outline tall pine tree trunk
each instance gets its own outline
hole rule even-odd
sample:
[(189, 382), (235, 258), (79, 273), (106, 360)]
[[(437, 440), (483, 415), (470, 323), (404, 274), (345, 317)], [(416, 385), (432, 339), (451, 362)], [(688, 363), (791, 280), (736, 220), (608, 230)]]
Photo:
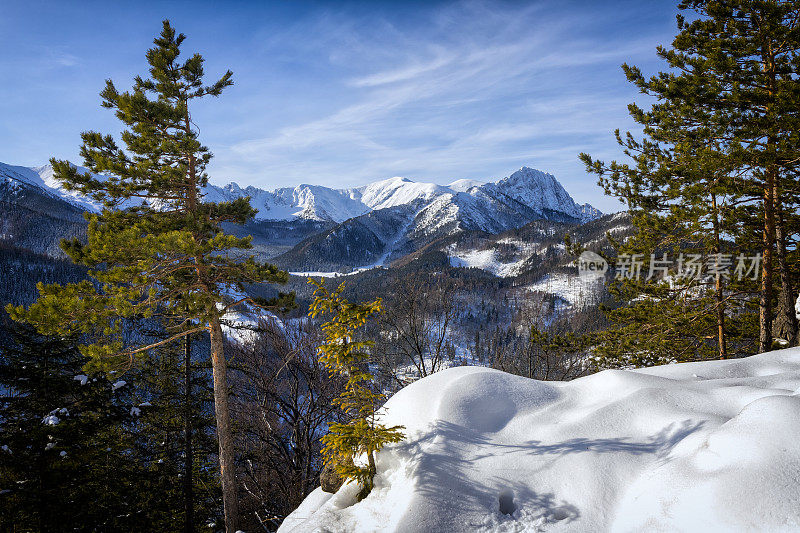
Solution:
[(779, 200), (777, 190), (774, 196), (776, 219), (776, 249), (777, 263), (780, 281), (780, 288), (778, 296), (777, 316), (773, 325), (773, 333), (775, 337), (788, 340), (791, 346), (796, 343), (798, 327), (794, 307), (793, 288), (787, 259), (785, 218)]
[(769, 169), (766, 174), (766, 183), (764, 189), (764, 225), (762, 239), (762, 269), (760, 302), (759, 331), (759, 352), (765, 352), (770, 350), (772, 345), (772, 321), (773, 271), (772, 266), (773, 248), (775, 237), (774, 200), (774, 184), (775, 178), (774, 169)]
[(219, 448), (219, 453), (226, 533), (236, 533), (238, 524), (238, 498), (235, 473), (234, 450), (228, 401), (228, 391), (226, 375), (227, 368), (224, 352), (224, 338), (219, 318), (215, 314), (210, 321), (210, 329), (211, 353), (214, 389), (215, 410)]
[(184, 418), (185, 445), (184, 452), (184, 502), (185, 508), (184, 527), (185, 533), (194, 533), (194, 511), (193, 480), (192, 476), (193, 470), (192, 427), (192, 384), (191, 361), (191, 340), (188, 334), (185, 338), (185, 375), (184, 398), (185, 409)]
[[(715, 284), (716, 314), (718, 334), (718, 350), (720, 359), (728, 359), (725, 329), (725, 303), (723, 289), (722, 276), (717, 275)], [(720, 233), (720, 226), (718, 206), (715, 194), (712, 191), (713, 225), (716, 253), (721, 254), (722, 250)]]
[[(765, 167), (765, 180), (763, 191), (764, 225), (762, 239), (762, 279), (760, 300), (759, 333), (759, 352), (765, 352), (771, 350), (772, 344), (772, 308), (773, 286), (773, 251), (775, 240), (775, 192), (778, 178), (776, 164), (770, 160)], [(766, 47), (761, 49), (762, 67), (767, 77), (766, 89), (768, 97), (765, 107), (765, 115), (771, 128), (774, 123), (773, 117), (774, 109), (773, 102), (776, 84), (775, 54), (769, 42)], [(775, 130), (771, 129), (768, 135), (765, 150), (767, 157), (773, 155), (777, 145), (777, 140)]]
[[(209, 326), (213, 380), (215, 413), (219, 451), (219, 457), (226, 533), (235, 533), (238, 529), (238, 493), (235, 472), (235, 459), (228, 401), (227, 366), (224, 351), (224, 339), (219, 318), (213, 310)], [(193, 152), (188, 154), (187, 176), (188, 184), (187, 209), (191, 212), (197, 212), (197, 161)], [(191, 123), (187, 104), (184, 116), (184, 127), (187, 135), (192, 135)], [(196, 259), (198, 274), (202, 279), (201, 261)]]

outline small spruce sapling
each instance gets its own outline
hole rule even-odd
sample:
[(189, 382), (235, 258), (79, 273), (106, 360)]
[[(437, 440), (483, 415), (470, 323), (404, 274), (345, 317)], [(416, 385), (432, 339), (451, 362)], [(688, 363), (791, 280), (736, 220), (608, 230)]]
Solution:
[[(312, 318), (331, 312), (333, 317), (321, 326), (326, 339), (319, 348), (320, 360), (329, 370), (332, 375), (340, 375), (346, 379), (345, 391), (334, 401), (350, 419), (347, 423), (330, 423), (329, 433), (322, 438), (324, 462), (334, 466), (337, 473), (344, 479), (357, 481), (361, 487), (358, 497), (359, 502), (371, 492), (376, 471), (375, 454), (387, 444), (399, 442), (403, 439), (402, 426), (387, 427), (377, 422), (376, 415), (379, 407), (386, 399), (384, 395), (370, 388), (373, 378), (366, 366), (372, 341), (355, 341), (356, 332), (366, 324), (370, 317), (382, 310), (381, 299), (362, 304), (348, 302), (342, 295), (344, 283), (331, 293), (324, 285), (324, 280), (309, 279), (309, 283), (316, 287), (309, 314)], [(367, 466), (360, 465), (355, 461), (366, 455)]]

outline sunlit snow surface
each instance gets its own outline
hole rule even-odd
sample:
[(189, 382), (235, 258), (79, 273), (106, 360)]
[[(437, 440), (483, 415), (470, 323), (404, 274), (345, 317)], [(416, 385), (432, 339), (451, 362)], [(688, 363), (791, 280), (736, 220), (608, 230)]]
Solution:
[(519, 274), (521, 269), (522, 261), (505, 263), (501, 262), (497, 260), (495, 250), (491, 249), (483, 250), (469, 250), (456, 255), (451, 255), (449, 259), (451, 267), (478, 268), (487, 271), (499, 277), (511, 277)]
[(681, 364), (632, 371), (610, 370), (570, 382), (540, 382), (480, 367), (460, 367), (446, 370), (407, 386), (388, 401), (384, 423), (406, 425), (407, 441), (380, 452), (375, 490), (363, 502), (355, 503), (356, 488), (348, 484), (332, 497), (318, 489), (285, 521), (280, 532), (400, 531), (404, 532), (539, 531), (800, 531), (800, 349), (789, 349), (737, 360)]

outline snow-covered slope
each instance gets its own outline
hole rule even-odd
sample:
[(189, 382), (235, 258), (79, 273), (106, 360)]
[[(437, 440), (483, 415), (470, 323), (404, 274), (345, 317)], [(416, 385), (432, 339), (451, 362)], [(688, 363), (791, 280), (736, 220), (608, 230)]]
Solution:
[[(604, 216), (578, 225), (539, 220), (513, 230), (489, 236), (462, 240), (450, 243), (439, 249), (447, 254), (451, 266), (482, 269), (499, 277), (515, 277), (536, 269), (538, 277), (532, 281), (541, 281), (527, 287), (531, 290), (537, 290), (552, 293), (574, 304), (586, 295), (587, 284), (579, 279), (574, 257), (565, 248), (564, 235), (569, 234), (572, 242), (595, 251), (602, 251), (610, 246), (607, 233), (621, 239), (634, 231), (626, 212)], [(551, 276), (552, 271), (559, 273)]]
[[(41, 167), (26, 167), (16, 166), (0, 163), (0, 182), (10, 185), (33, 186), (43, 191), (46, 195), (66, 201), (72, 205), (88, 211), (99, 211), (99, 204), (75, 192), (66, 191), (54, 178), (52, 168), (49, 164)], [(82, 167), (77, 167), (82, 173), (90, 172)]]
[(410, 205), (420, 202), (427, 202), (444, 194), (453, 193), (448, 188), (430, 183), (418, 183), (403, 177), (395, 177), (386, 180), (378, 181), (357, 189), (360, 196), (361, 201), (372, 209), (380, 209), (404, 205)]
[(462, 367), (442, 371), (404, 388), (387, 402), (384, 423), (405, 425), (406, 441), (379, 452), (375, 489), (364, 501), (355, 503), (356, 487), (347, 484), (333, 496), (317, 490), (284, 522), (280, 532), (381, 532), (656, 531), (796, 531), (800, 529), (800, 371), (800, 349), (789, 349), (737, 360), (681, 364), (632, 371), (610, 370), (569, 382), (541, 382), (479, 367)]
[(480, 181), (476, 180), (466, 179), (459, 179), (447, 185), (450, 190), (457, 192), (466, 192), (470, 189), (474, 187), (479, 187), (485, 185), (485, 182)]

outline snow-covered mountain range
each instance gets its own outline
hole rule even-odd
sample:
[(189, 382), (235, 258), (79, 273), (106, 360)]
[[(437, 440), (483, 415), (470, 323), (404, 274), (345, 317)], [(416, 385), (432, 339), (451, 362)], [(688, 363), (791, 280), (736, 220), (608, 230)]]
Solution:
[(269, 191), (251, 186), (243, 188), (234, 183), (222, 187), (210, 185), (204, 190), (208, 201), (230, 200), (243, 196), (250, 196), (252, 205), (260, 211), (255, 218), (263, 220), (288, 220), (299, 218), (312, 220), (340, 222), (376, 210), (404, 205), (418, 208), (418, 212), (427, 208), (433, 215), (455, 210), (462, 219), (472, 221), (473, 225), (486, 226), (488, 231), (495, 228), (498, 215), (502, 217), (499, 225), (506, 229), (513, 218), (530, 220), (538, 218), (573, 219), (580, 222), (597, 218), (603, 214), (588, 204), (578, 205), (551, 174), (524, 167), (505, 179), (487, 183), (471, 180), (457, 180), (447, 186), (413, 181), (407, 178), (396, 177), (374, 182), (358, 188), (337, 189), (314, 185), (303, 184), (293, 188), (281, 188)]
[[(339, 222), (376, 210), (404, 205), (431, 210), (431, 214), (454, 210), (460, 212), (460, 218), (471, 221), (476, 225), (491, 225), (500, 216), (507, 227), (510, 218), (535, 219), (570, 219), (584, 221), (597, 218), (603, 214), (588, 204), (578, 205), (552, 174), (524, 167), (506, 178), (488, 183), (462, 179), (445, 186), (436, 184), (415, 182), (407, 178), (396, 177), (374, 182), (358, 188), (339, 189), (316, 185), (301, 184), (293, 188), (282, 188), (267, 190), (251, 186), (243, 188), (234, 182), (221, 186), (210, 184), (202, 190), (207, 201), (224, 201), (249, 195), (252, 204), (258, 211), (257, 220), (287, 220), (302, 219)], [(99, 207), (96, 202), (77, 193), (67, 191), (54, 179), (52, 166), (24, 167), (0, 163), (0, 179), (12, 180), (33, 185), (78, 207), (93, 211)]]
[[(203, 189), (205, 200), (213, 202), (227, 201), (246, 196), (258, 211), (255, 221), (241, 231), (253, 235), (265, 258), (275, 258), (278, 264), (293, 271), (379, 266), (421, 249), (444, 237), (452, 237), (464, 232), (495, 234), (522, 227), (536, 219), (558, 223), (579, 224), (600, 218), (603, 213), (588, 204), (578, 205), (552, 174), (524, 167), (505, 178), (489, 182), (461, 179), (446, 185), (416, 182), (406, 178), (396, 177), (375, 182), (356, 188), (340, 189), (304, 184), (295, 187), (266, 190), (251, 186), (244, 188), (234, 183), (222, 186), (210, 184)], [(77, 210), (97, 211), (101, 207), (98, 203), (75, 192), (66, 191), (54, 177), (52, 166), (24, 167), (0, 163), (0, 200), (13, 201), (13, 196), (25, 189), (24, 207), (31, 208), (31, 203), (62, 200)], [(283, 232), (287, 225), (303, 227), (278, 243), (274, 235)]]
[(587, 204), (580, 207), (552, 175), (524, 167), (508, 177), (494, 182), (483, 183), (462, 179), (447, 186), (415, 182), (402, 178), (393, 178), (348, 191), (348, 198), (361, 201), (367, 210), (365, 214), (347, 219), (329, 230), (309, 238), (276, 260), (278, 264), (292, 270), (337, 270), (342, 267), (362, 267), (383, 265), (429, 246), (437, 240), (467, 232), (496, 234), (524, 226), (535, 220), (572, 224), (581, 224), (601, 217), (603, 213)]

